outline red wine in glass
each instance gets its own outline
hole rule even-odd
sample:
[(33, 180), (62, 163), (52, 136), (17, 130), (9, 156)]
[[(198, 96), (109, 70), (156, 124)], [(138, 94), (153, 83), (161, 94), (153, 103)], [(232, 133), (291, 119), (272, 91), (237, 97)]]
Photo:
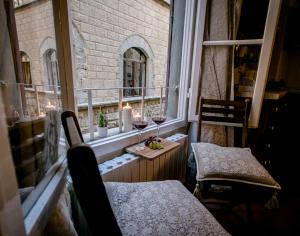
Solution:
[(141, 142), (141, 130), (145, 128), (146, 126), (147, 128), (148, 122), (146, 121), (133, 121), (133, 123), (131, 124), (133, 124), (135, 128), (139, 130), (139, 141), (138, 150), (142, 150), (143, 148)]
[(159, 125), (163, 123), (164, 121), (165, 123), (166, 117), (162, 116), (154, 116), (153, 118), (152, 116), (152, 121), (156, 123), (157, 125), (157, 139), (159, 139)]
[(156, 123), (158, 125), (159, 125), (166, 121), (166, 117), (154, 116), (156, 117), (152, 117), (152, 121)]
[(145, 128), (146, 126), (147, 128), (148, 122), (146, 121), (134, 121), (133, 123), (134, 127), (138, 129), (139, 130), (141, 130)]

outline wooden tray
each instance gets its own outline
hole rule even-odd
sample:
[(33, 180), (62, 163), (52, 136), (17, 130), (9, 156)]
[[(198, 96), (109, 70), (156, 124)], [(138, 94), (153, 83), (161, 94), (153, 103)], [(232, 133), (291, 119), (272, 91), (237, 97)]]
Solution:
[(155, 150), (145, 146), (146, 147), (142, 150), (136, 150), (136, 146), (138, 146), (138, 144), (131, 146), (127, 148), (126, 149), (127, 152), (132, 153), (145, 158), (148, 159), (154, 159), (175, 148), (179, 146), (180, 144), (176, 142), (167, 140), (165, 139), (161, 139), (161, 142), (164, 148)]

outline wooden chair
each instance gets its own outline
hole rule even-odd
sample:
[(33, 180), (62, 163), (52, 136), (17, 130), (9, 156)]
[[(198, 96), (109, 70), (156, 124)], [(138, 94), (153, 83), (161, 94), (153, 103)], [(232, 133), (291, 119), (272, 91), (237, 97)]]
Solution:
[[(196, 187), (194, 193), (203, 203), (215, 205), (216, 204), (234, 205), (243, 202), (247, 204), (249, 209), (250, 203), (254, 200), (261, 200), (271, 196), (275, 191), (280, 189), (280, 185), (273, 179), (267, 171), (256, 159), (251, 153), (250, 148), (245, 148), (247, 141), (248, 119), (250, 111), (250, 100), (238, 101), (231, 101), (208, 99), (201, 98), (199, 110), (198, 137), (198, 143), (193, 143), (192, 146), (197, 166)], [(242, 148), (232, 147), (224, 147), (217, 145), (208, 143), (200, 142), (202, 123), (225, 126), (238, 127), (242, 128)]]
[(143, 235), (147, 234), (154, 235), (172, 235), (176, 234), (185, 235), (189, 234), (198, 235), (229, 235), (199, 201), (193, 197), (191, 193), (178, 181), (158, 181), (139, 183), (127, 183), (109, 182), (103, 183), (93, 150), (87, 145), (83, 143), (83, 139), (80, 130), (75, 114), (69, 110), (61, 114), (63, 125), (70, 148), (67, 153), (68, 165), (73, 184), (74, 190), (88, 225), (93, 235)]

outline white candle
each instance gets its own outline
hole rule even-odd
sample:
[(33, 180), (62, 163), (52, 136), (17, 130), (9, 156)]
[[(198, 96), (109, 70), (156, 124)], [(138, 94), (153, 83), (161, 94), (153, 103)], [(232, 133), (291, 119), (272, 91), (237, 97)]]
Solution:
[(132, 130), (132, 107), (128, 105), (128, 102), (127, 105), (123, 107), (123, 122), (124, 132), (127, 132)]
[(133, 119), (135, 121), (141, 121), (141, 116), (139, 112), (138, 112), (134, 114)]
[(53, 105), (52, 105), (50, 101), (49, 101), (47, 105), (45, 107), (46, 111), (55, 110), (56, 107)]
[(46, 115), (42, 112), (41, 111), (38, 117), (41, 118), (45, 117)]

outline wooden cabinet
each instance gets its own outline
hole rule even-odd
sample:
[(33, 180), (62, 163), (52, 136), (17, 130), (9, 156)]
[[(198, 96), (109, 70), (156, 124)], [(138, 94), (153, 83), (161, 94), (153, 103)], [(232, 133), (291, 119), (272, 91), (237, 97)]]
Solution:
[(271, 173), (276, 175), (281, 160), (282, 146), (282, 139), (284, 139), (285, 125), (287, 116), (288, 102), (285, 95), (276, 99), (264, 99), (261, 114), (258, 129), (249, 129), (249, 137), (248, 142), (254, 154), (257, 158)]

